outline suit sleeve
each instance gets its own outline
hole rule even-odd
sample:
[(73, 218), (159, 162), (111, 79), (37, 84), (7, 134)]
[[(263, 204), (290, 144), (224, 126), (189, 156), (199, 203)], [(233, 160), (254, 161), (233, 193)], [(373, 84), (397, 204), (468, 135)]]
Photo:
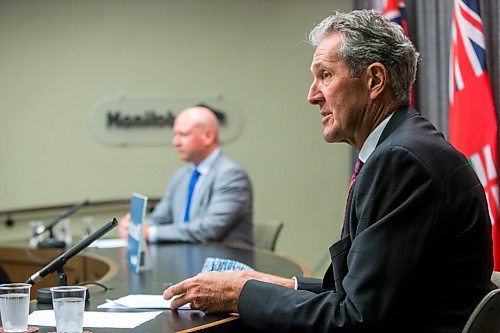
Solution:
[(432, 254), (435, 244), (432, 234), (440, 214), (439, 196), (426, 166), (405, 149), (392, 147), (380, 151), (375, 151), (362, 169), (353, 188), (353, 200), (348, 207), (352, 245), (345, 255), (347, 271), (343, 275), (340, 288), (327, 290), (317, 293), (301, 290), (297, 291), (257, 281), (248, 281), (242, 290), (238, 303), (239, 315), (246, 325), (261, 329), (284, 332), (366, 332), (393, 331), (398, 328), (412, 327), (412, 305), (418, 297), (424, 297), (425, 283), (418, 284), (424, 280), (427, 268), (424, 263)]
[(178, 224), (158, 225), (158, 239), (164, 241), (206, 242), (211, 241), (220, 241), (233, 228), (237, 225), (241, 218), (242, 214), (246, 214), (251, 210), (252, 200), (252, 194), (250, 181), (245, 171), (238, 167), (232, 167), (219, 170), (210, 190), (210, 195), (206, 197), (209, 201), (204, 212), (197, 217), (193, 218), (189, 223), (183, 224)]

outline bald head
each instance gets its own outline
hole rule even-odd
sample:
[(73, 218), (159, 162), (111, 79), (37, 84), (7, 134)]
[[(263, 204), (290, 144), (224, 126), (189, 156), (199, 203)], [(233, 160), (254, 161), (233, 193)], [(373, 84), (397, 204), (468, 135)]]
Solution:
[(175, 121), (175, 122), (179, 121), (188, 122), (193, 125), (206, 129), (214, 130), (218, 134), (218, 121), (213, 111), (205, 107), (190, 107), (180, 112)]
[(218, 139), (218, 122), (214, 113), (209, 109), (205, 107), (190, 107), (179, 113), (174, 122), (174, 134), (172, 142), (175, 147), (180, 158), (184, 161), (193, 163), (197, 165), (219, 146)]

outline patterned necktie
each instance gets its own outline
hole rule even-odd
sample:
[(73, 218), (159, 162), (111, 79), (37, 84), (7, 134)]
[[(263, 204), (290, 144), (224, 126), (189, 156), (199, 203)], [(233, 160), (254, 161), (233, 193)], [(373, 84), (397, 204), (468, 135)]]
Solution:
[(200, 173), (197, 169), (194, 169), (190, 180), (187, 199), (186, 202), (186, 206), (184, 216), (184, 222), (189, 222), (190, 218), (190, 214), (191, 202), (194, 190), (197, 182), (201, 174)]
[(364, 163), (358, 158), (355, 164), (353, 173), (351, 177), (350, 183), (348, 188), (346, 202), (344, 213), (344, 219), (342, 227), (341, 238), (343, 235), (345, 226), (347, 218), (346, 219), (348, 200), (349, 202), (349, 196), (353, 185)]
[(350, 182), (348, 189), (348, 196), (349, 194), (351, 189), (353, 185), (355, 180), (359, 173), (362, 166), (363, 166), (363, 162), (358, 158), (355, 164), (354, 169)]

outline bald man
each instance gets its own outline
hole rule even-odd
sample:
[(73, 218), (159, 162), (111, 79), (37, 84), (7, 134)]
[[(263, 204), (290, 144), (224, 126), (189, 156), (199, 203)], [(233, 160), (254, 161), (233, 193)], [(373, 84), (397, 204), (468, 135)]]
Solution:
[[(253, 200), (251, 183), (247, 174), (240, 166), (223, 154), (219, 147), (218, 130), (218, 121), (213, 111), (206, 107), (192, 107), (181, 111), (174, 121), (172, 142), (180, 159), (189, 163), (176, 171), (166, 189), (164, 196), (148, 217), (144, 232), (146, 237), (151, 243), (160, 242), (184, 242), (197, 243), (216, 242), (234, 246), (252, 246)], [(127, 236), (130, 217), (128, 213), (120, 222), (120, 232), (123, 238)]]

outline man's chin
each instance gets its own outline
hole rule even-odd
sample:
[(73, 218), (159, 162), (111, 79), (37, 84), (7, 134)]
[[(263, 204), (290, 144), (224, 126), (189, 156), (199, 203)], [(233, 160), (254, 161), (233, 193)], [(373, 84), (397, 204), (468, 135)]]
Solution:
[(330, 143), (346, 143), (350, 144), (349, 141), (343, 138), (339, 138), (334, 136), (328, 136), (324, 135), (323, 138), (325, 142)]
[(178, 157), (180, 160), (185, 162), (189, 162), (188, 159), (188, 157), (182, 154), (179, 154), (178, 152)]
[(323, 138), (325, 142), (330, 143), (335, 143), (340, 141), (336, 136), (329, 132), (323, 132)]

